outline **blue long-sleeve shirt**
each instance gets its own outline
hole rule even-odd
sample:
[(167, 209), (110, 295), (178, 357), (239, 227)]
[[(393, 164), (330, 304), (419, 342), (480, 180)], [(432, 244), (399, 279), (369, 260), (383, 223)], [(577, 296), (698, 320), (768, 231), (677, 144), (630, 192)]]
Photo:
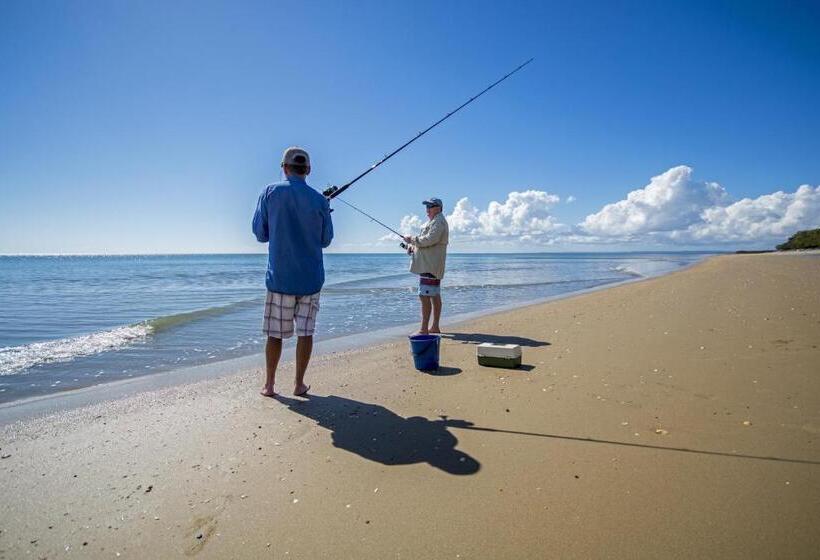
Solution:
[(324, 273), (322, 249), (329, 246), (333, 238), (333, 226), (328, 202), (325, 197), (311, 187), (301, 178), (289, 176), (286, 181), (266, 187), (260, 196), (253, 219), (252, 227), (258, 241), (269, 243), (268, 251), (269, 255), (266, 277), (266, 286), (269, 291), (295, 295), (307, 295), (319, 292), (324, 284)]

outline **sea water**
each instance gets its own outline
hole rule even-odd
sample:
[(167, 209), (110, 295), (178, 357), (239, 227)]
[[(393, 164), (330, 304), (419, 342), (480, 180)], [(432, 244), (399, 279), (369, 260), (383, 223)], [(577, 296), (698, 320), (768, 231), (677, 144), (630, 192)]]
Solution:
[[(263, 350), (262, 322), (266, 254), (240, 255), (70, 256), (0, 256), (0, 403), (42, 395), (257, 353)], [(445, 316), (516, 305), (635, 278), (662, 275), (702, 259), (707, 253), (546, 253), (538, 254), (449, 254), (443, 286)], [(418, 315), (417, 278), (409, 273), (407, 257), (402, 254), (326, 254), (326, 279), (316, 331), (317, 341), (415, 322)]]

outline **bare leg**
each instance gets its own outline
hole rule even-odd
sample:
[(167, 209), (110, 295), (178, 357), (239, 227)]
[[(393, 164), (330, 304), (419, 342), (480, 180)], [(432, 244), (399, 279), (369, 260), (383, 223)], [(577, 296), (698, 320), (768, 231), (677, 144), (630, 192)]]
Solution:
[(419, 334), (428, 334), (428, 325), (431, 313), (432, 306), (431, 301), (431, 297), (427, 296), (419, 296), (421, 304), (421, 326), (419, 330)]
[(312, 354), (313, 340), (313, 336), (299, 336), (297, 341), (296, 356), (296, 373), (294, 395), (302, 395), (310, 388), (304, 384), (304, 377)]
[(432, 310), (433, 312), (432, 325), (430, 329), (430, 333), (441, 333), (439, 324), (442, 308), (442, 300), (440, 295), (437, 295), (430, 298), (432, 301)]
[(278, 338), (268, 337), (266, 345), (266, 382), (260, 393), (265, 396), (275, 396), (274, 387), (275, 377), (276, 371), (281, 354), (282, 346), (282, 340)]

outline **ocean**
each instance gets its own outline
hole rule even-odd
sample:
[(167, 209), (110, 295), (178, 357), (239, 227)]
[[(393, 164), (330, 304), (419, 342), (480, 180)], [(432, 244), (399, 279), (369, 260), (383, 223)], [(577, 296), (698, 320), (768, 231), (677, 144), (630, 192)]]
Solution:
[[(258, 254), (221, 255), (83, 256), (0, 256), (0, 403), (79, 388), (262, 352), (265, 339), (261, 333), (266, 255)], [(608, 253), (448, 254), (448, 269), (443, 283), (444, 317), (524, 304), (541, 299), (632, 279), (662, 275), (693, 263), (712, 253)], [(325, 254), (326, 279), (317, 326), (317, 341), (413, 323), (418, 319), (417, 278), (408, 273), (407, 257), (402, 254)]]

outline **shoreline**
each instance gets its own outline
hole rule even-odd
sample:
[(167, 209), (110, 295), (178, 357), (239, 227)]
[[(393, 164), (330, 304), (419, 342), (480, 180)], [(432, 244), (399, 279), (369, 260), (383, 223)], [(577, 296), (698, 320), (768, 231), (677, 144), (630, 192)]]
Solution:
[[(147, 392), (241, 374), (264, 364), (264, 351), (220, 361), (176, 368), (131, 378), (121, 379), (66, 391), (28, 397), (0, 404), (0, 427), (10, 424), (52, 414), (67, 412), (96, 403), (126, 398), (138, 392)], [(452, 328), (469, 321), (518, 309), (524, 309), (555, 301), (577, 297), (631, 283), (641, 282), (682, 272), (709, 260), (726, 255), (717, 254), (709, 256), (667, 272), (651, 276), (638, 276), (575, 291), (535, 299), (525, 303), (517, 303), (458, 314), (441, 321), (444, 327)], [(375, 346), (397, 341), (416, 327), (416, 322), (409, 322), (401, 325), (315, 341), (313, 358), (353, 350), (362, 350), (369, 346)], [(280, 361), (281, 366), (291, 366), (295, 350), (292, 346), (285, 347)]]

